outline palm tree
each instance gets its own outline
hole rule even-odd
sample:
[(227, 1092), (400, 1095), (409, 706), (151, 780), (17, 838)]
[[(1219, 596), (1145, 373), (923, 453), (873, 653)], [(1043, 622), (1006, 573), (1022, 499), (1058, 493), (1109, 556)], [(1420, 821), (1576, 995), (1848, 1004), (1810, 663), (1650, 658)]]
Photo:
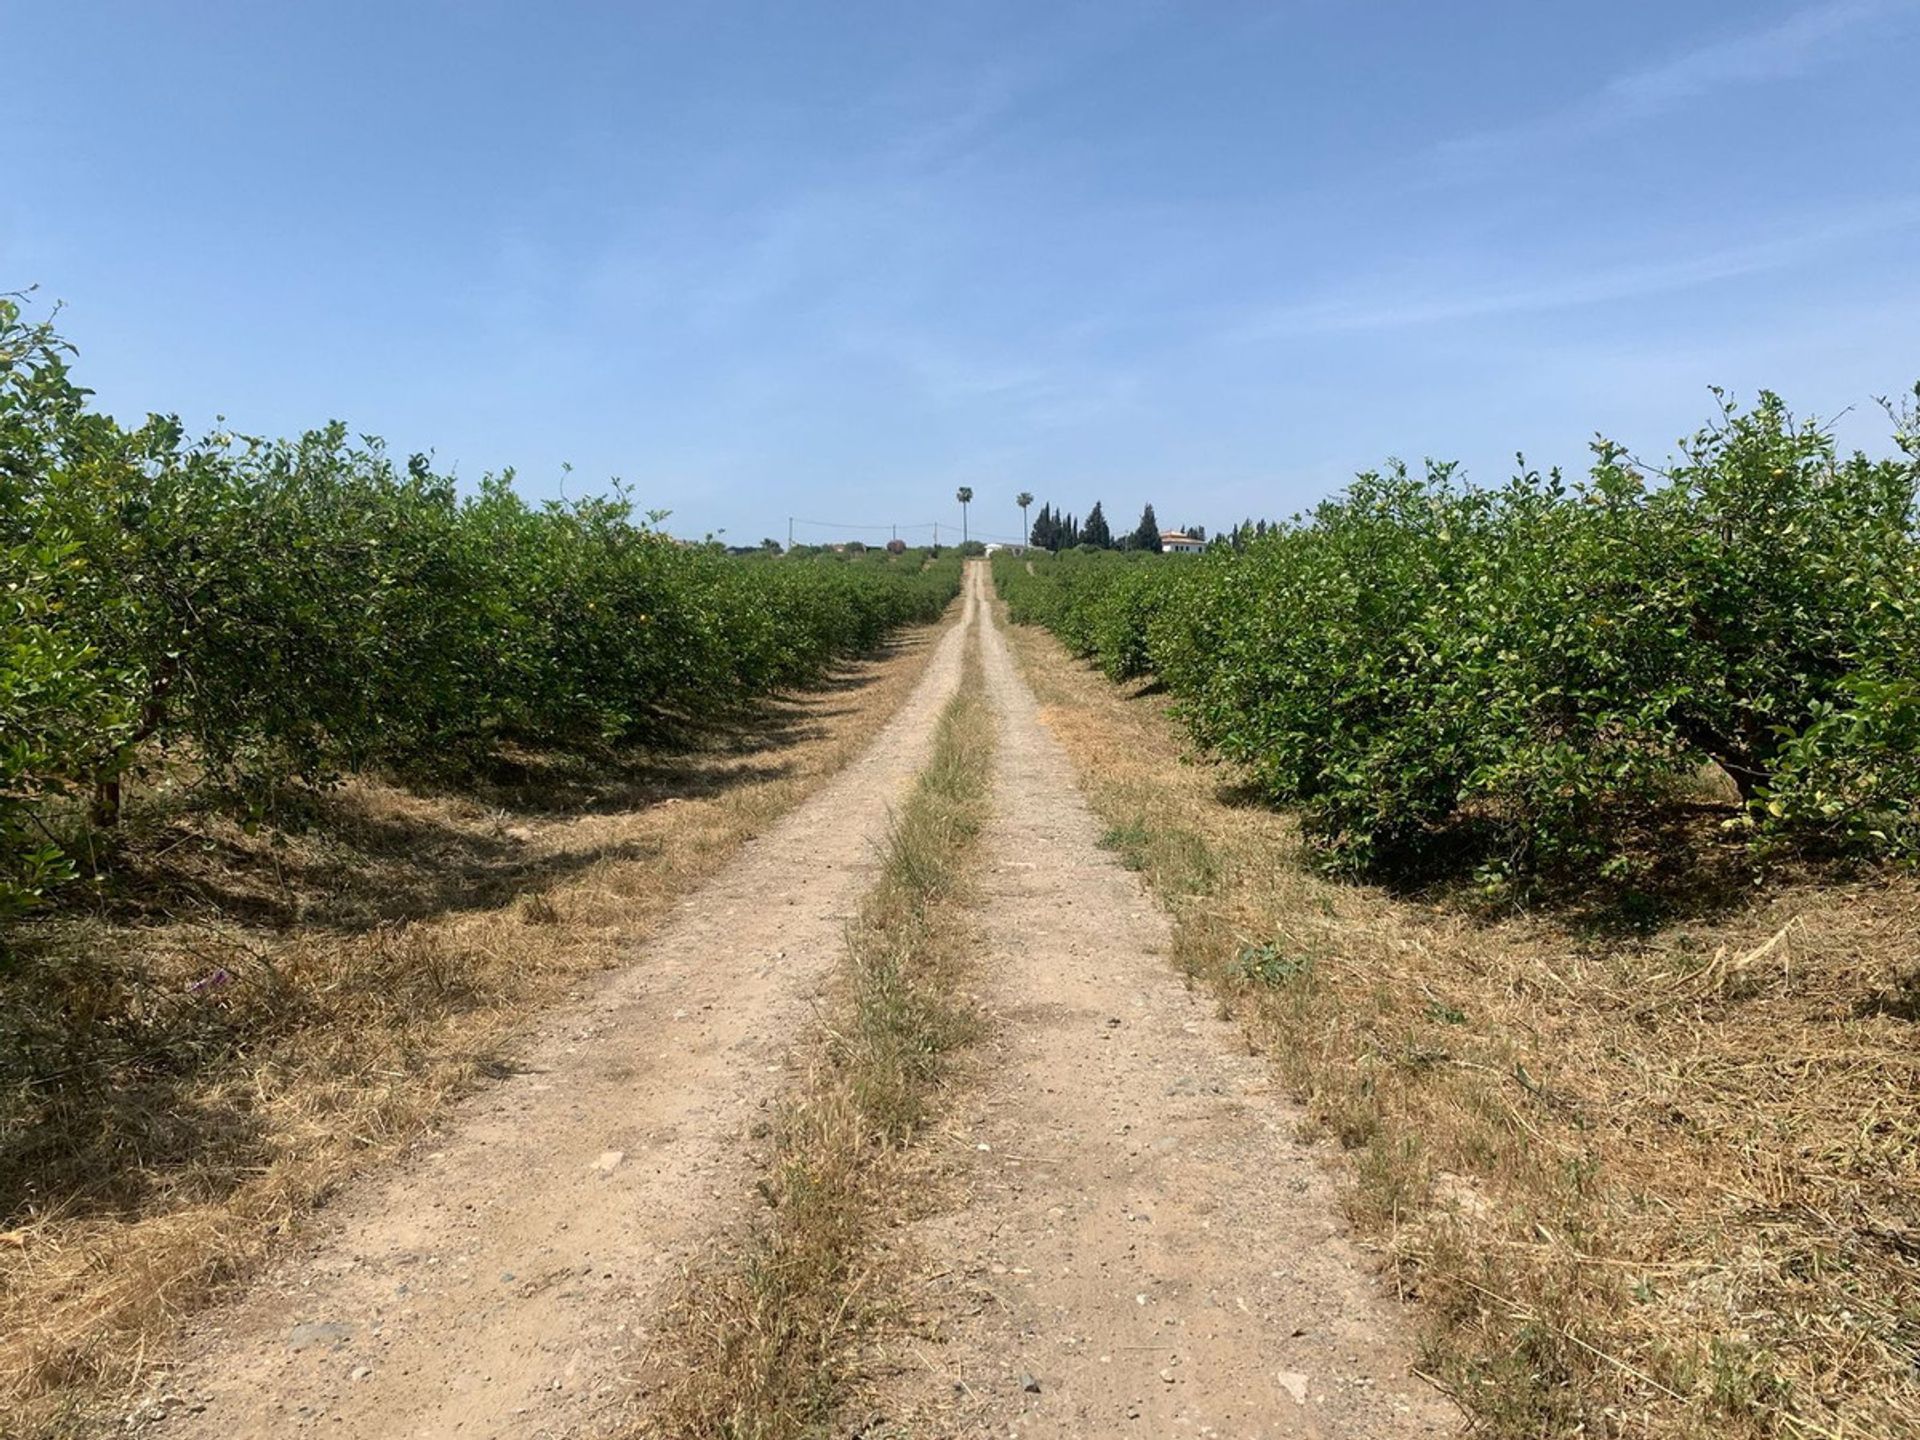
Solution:
[(1029, 542), (1031, 533), (1027, 523), (1027, 511), (1033, 500), (1033, 495), (1029, 492), (1022, 491), (1016, 497), (1016, 503), (1022, 513), (1022, 527), (1021, 542), (1023, 547)]
[(963, 509), (963, 544), (967, 543), (969, 535), (967, 527), (967, 508), (973, 496), (973, 491), (970, 487), (962, 486), (956, 491), (956, 497)]

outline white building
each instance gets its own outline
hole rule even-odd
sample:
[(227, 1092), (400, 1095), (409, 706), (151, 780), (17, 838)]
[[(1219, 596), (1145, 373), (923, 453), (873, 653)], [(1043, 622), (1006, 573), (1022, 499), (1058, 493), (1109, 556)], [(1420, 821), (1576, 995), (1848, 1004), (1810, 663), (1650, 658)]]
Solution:
[(1170, 554), (1202, 554), (1206, 548), (1206, 542), (1192, 537), (1181, 531), (1163, 531), (1160, 536), (1162, 552)]

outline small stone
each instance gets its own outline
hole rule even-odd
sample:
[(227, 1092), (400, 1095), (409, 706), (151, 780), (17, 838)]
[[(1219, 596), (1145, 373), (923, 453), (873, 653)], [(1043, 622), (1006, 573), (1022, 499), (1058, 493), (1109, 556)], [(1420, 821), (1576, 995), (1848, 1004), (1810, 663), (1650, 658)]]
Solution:
[(1030, 1371), (1021, 1375), (1022, 1388), (1026, 1393), (1039, 1394), (1042, 1389), (1040, 1381)]
[(1173, 1371), (1169, 1368), (1162, 1368), (1159, 1373), (1160, 1377), (1164, 1384), (1171, 1385), (1175, 1383), (1175, 1376)]
[(353, 1326), (344, 1322), (303, 1322), (292, 1327), (288, 1339), (289, 1348), (298, 1351), (317, 1346), (336, 1348), (350, 1339), (353, 1333)]
[(601, 1174), (610, 1174), (623, 1163), (625, 1156), (622, 1150), (609, 1150), (602, 1153), (592, 1164), (590, 1168)]
[(355, 1381), (362, 1381), (370, 1377), (373, 1372), (370, 1366), (363, 1365), (353, 1368), (350, 1378)]
[(1303, 1373), (1282, 1371), (1276, 1375), (1277, 1383), (1290, 1394), (1297, 1404), (1305, 1405), (1307, 1398), (1310, 1377)]

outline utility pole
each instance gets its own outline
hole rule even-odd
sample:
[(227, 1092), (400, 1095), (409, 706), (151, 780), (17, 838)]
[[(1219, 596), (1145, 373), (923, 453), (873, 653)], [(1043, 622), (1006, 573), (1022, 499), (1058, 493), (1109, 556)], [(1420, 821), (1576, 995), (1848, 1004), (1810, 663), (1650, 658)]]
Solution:
[(794, 517), (789, 516), (787, 549), (790, 551), (793, 547), (793, 533)]

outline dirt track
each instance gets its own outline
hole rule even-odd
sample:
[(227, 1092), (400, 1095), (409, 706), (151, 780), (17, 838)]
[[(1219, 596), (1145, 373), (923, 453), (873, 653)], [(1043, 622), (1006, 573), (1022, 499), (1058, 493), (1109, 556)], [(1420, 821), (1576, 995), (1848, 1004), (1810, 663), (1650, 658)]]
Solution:
[(1453, 1413), (1408, 1375), (1394, 1310), (1343, 1237), (1329, 1183), (1238, 1037), (1166, 965), (1164, 918), (1110, 857), (992, 622), (983, 566), (973, 566), (961, 624), (946, 633), (914, 694), (865, 756), (749, 848), (586, 1001), (550, 1016), (522, 1069), (458, 1112), (435, 1147), (335, 1206), (321, 1241), (195, 1329), (184, 1365), (169, 1377), (169, 1434), (229, 1439), (310, 1431), (359, 1437), (535, 1437), (603, 1434), (636, 1418), (631, 1376), (682, 1261), (754, 1198), (748, 1135), (785, 1082), (789, 1051), (840, 952), (842, 922), (865, 888), (888, 813), (918, 769), (976, 626), (1002, 731), (982, 924), (990, 947), (980, 967), (997, 1022), (986, 1079), (956, 1101), (956, 1168), (974, 1191), (970, 1205), (914, 1229), (930, 1280), (908, 1303), (939, 1318), (947, 1343), (914, 1348), (882, 1386), (888, 1435), (1418, 1435), (1451, 1431)]

